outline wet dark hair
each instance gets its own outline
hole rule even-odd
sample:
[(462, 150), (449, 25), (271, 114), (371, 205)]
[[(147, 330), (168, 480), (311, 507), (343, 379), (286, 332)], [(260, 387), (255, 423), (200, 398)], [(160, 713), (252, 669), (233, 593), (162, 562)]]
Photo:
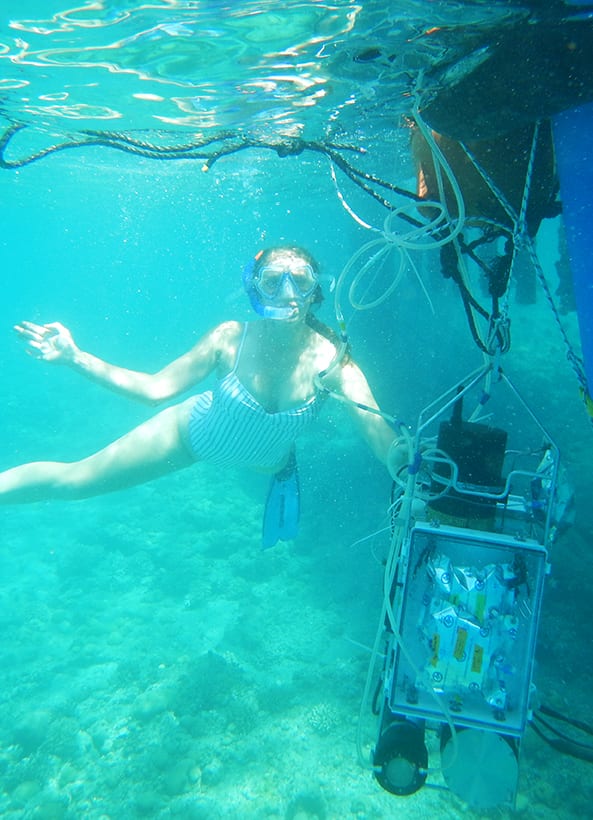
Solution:
[(276, 257), (284, 257), (291, 256), (297, 259), (305, 260), (312, 268), (317, 275), (319, 275), (319, 266), (316, 260), (309, 251), (295, 244), (287, 244), (285, 245), (277, 245), (261, 250), (256, 256), (256, 263), (255, 270), (258, 271), (263, 267), (273, 262)]

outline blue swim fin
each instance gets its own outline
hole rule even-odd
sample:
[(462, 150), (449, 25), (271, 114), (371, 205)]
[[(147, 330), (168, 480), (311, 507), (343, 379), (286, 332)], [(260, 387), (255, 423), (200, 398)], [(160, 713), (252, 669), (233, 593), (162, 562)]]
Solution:
[(273, 546), (280, 540), (284, 541), (293, 539), (297, 536), (300, 511), (300, 493), (298, 472), (294, 448), (284, 468), (272, 477), (269, 488), (264, 512), (262, 538), (262, 548), (266, 549)]

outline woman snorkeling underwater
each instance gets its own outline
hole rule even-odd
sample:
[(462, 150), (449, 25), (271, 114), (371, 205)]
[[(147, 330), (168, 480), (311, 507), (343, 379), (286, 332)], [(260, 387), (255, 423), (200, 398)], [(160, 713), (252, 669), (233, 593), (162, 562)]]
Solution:
[(80, 499), (134, 486), (202, 461), (222, 466), (242, 466), (273, 473), (264, 526), (264, 547), (295, 536), (298, 517), (298, 483), (294, 453), (294, 440), (317, 418), (323, 399), (329, 390), (344, 397), (360, 432), (380, 461), (387, 463), (389, 449), (399, 440), (381, 415), (361, 408), (379, 409), (362, 370), (347, 356), (339, 357), (331, 332), (314, 317), (310, 309), (322, 299), (318, 265), (308, 252), (295, 246), (279, 246), (262, 251), (244, 268), (243, 283), (252, 305), (261, 318), (253, 322), (225, 321), (206, 334), (194, 347), (153, 375), (117, 367), (79, 349), (67, 328), (58, 323), (39, 325), (26, 321), (15, 327), (29, 354), (41, 360), (66, 365), (107, 388), (137, 400), (157, 405), (184, 394), (213, 372), (217, 377), (215, 388), (168, 407), (92, 455), (75, 462), (31, 462), (0, 473), (0, 503), (12, 504), (54, 499)]

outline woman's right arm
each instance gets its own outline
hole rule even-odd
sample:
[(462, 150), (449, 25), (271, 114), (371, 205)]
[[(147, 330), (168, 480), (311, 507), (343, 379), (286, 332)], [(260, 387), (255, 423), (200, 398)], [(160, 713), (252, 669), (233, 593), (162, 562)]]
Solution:
[(158, 372), (153, 374), (130, 370), (109, 363), (78, 348), (69, 330), (59, 323), (40, 325), (29, 322), (23, 322), (15, 327), (15, 331), (27, 343), (27, 353), (41, 360), (67, 365), (93, 381), (125, 396), (152, 404), (158, 404), (184, 392), (199, 382), (215, 369), (222, 357), (231, 357), (240, 327), (238, 322), (228, 322), (218, 326), (208, 333), (190, 350)]

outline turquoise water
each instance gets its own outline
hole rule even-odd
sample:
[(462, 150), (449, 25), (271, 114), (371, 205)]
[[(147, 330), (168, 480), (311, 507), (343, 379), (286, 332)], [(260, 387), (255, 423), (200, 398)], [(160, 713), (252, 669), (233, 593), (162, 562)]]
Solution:
[[(0, 518), (0, 815), (9, 818), (357, 818), (477, 816), (451, 793), (426, 789), (403, 800), (383, 792), (356, 759), (356, 724), (371, 644), (379, 617), (382, 569), (388, 534), (359, 541), (386, 526), (391, 479), (357, 438), (342, 405), (329, 404), (318, 426), (298, 447), (304, 511), (299, 538), (263, 554), (259, 546), (266, 478), (203, 466), (104, 498), (3, 509)], [(0, 304), (1, 428), (0, 468), (39, 458), (73, 460), (92, 452), (148, 417), (151, 412), (61, 369), (27, 358), (10, 328), (21, 319), (64, 322), (82, 348), (127, 367), (154, 370), (188, 349), (207, 329), (227, 318), (252, 318), (239, 282), (243, 264), (260, 246), (287, 239), (308, 246), (326, 272), (336, 275), (371, 235), (343, 209), (325, 157), (310, 151), (284, 158), (263, 147), (221, 158), (204, 174), (201, 160), (158, 161), (101, 146), (72, 148), (0, 172), (0, 266), (4, 288)], [(364, 169), (411, 189), (414, 184), (407, 134), (397, 114), (406, 110), (410, 65), (431, 60), (431, 49), (411, 36), (436, 23), (504, 19), (511, 4), (337, 3), (98, 2), (67, 11), (59, 3), (20, 2), (0, 20), (2, 115), (26, 124), (9, 149), (13, 161), (92, 129), (137, 133), (168, 144), (235, 128), (271, 141), (284, 136), (362, 144), (369, 154), (355, 159)], [(551, 312), (540, 292), (534, 305), (511, 304), (514, 338), (504, 366), (559, 445), (576, 491), (577, 522), (557, 543), (542, 617), (535, 678), (543, 701), (584, 720), (591, 713), (590, 500), (591, 430)], [(353, 348), (385, 410), (413, 424), (421, 408), (480, 362), (453, 285), (441, 277), (435, 255), (416, 255), (417, 274), (409, 267), (395, 295), (373, 311), (347, 315)], [(592, 796), (589, 766), (554, 752), (528, 732), (523, 749), (518, 805), (524, 817), (586, 817)], [(340, 190), (361, 219), (380, 228), (385, 212), (358, 188), (340, 177)], [(538, 245), (543, 265), (555, 285), (558, 223), (543, 228)], [(394, 33), (401, 50), (387, 64), (350, 58)], [(578, 345), (576, 318), (572, 312), (562, 317), (573, 344)], [(522, 422), (510, 413), (504, 424), (519, 430)], [(335, 324), (329, 299), (321, 317)]]

